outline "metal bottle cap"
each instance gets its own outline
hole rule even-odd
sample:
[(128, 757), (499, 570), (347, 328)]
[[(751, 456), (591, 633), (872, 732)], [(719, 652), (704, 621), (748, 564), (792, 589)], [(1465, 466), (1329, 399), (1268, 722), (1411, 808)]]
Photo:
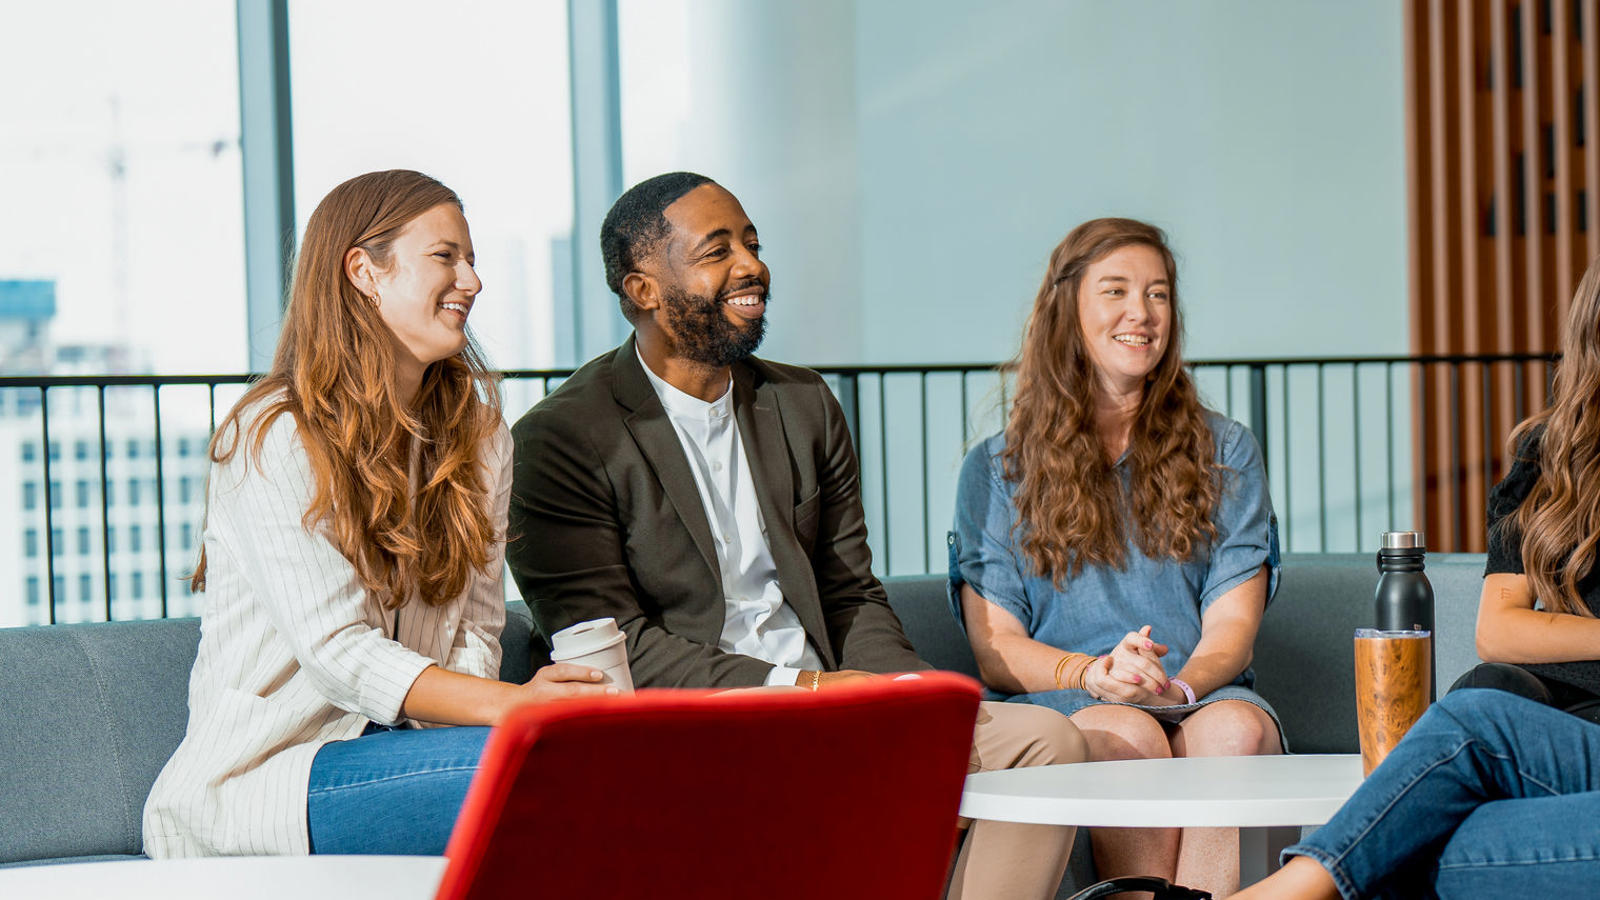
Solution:
[(1420, 532), (1404, 531), (1402, 532), (1387, 532), (1383, 534), (1382, 548), (1387, 550), (1402, 549), (1425, 549), (1424, 534)]

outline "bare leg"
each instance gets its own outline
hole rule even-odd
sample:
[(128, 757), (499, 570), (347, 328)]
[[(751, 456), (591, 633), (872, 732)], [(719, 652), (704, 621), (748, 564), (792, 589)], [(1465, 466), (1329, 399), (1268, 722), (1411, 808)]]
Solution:
[[(1248, 701), (1229, 700), (1211, 704), (1190, 715), (1173, 732), (1171, 743), (1174, 755), (1188, 757), (1260, 755), (1282, 753), (1276, 726), (1268, 714)], [(1190, 828), (1183, 830), (1177, 857), (1176, 881), (1187, 886), (1209, 891), (1218, 897), (1226, 896), (1239, 887), (1239, 837), (1237, 828)]]
[[(1164, 727), (1147, 713), (1124, 706), (1098, 705), (1079, 710), (1070, 717), (1088, 742), (1090, 759), (1096, 761), (1147, 758), (1165, 758), (1171, 756), (1171, 747)], [(1177, 869), (1179, 831), (1171, 829), (1095, 828), (1089, 831), (1097, 873), (1102, 879), (1131, 875), (1147, 875), (1174, 879)]]
[(1266, 879), (1234, 895), (1232, 900), (1340, 900), (1333, 877), (1310, 857), (1295, 856), (1283, 868)]

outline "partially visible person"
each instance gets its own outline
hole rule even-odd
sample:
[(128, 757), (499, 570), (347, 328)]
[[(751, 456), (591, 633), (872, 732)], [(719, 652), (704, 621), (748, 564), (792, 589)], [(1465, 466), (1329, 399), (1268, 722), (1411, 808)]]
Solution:
[(1507, 442), (1513, 465), (1490, 495), (1488, 506), (1489, 551), (1476, 628), (1477, 652), (1487, 662), (1464, 675), (1455, 687), (1485, 687), (1511, 691), (1600, 723), (1600, 549), (1600, 395), (1600, 261), (1590, 264), (1574, 295), (1561, 338), (1561, 353), (1549, 406), (1520, 424)]
[(1328, 823), (1285, 851), (1283, 869), (1235, 896), (1235, 900), (1357, 900), (1363, 898), (1482, 900), (1489, 898), (1573, 898), (1594, 896), (1600, 886), (1600, 726), (1523, 698), (1492, 690), (1455, 691), (1430, 708)]
[[(853, 679), (929, 668), (916, 656), (871, 567), (857, 462), (843, 412), (820, 375), (753, 356), (764, 335), (771, 277), (754, 225), (733, 193), (704, 176), (678, 171), (649, 179), (625, 191), (607, 214), (599, 234), (607, 279), (635, 333), (622, 346), (591, 361), (517, 422), (512, 533), (542, 535), (511, 545), (509, 566), (543, 636), (582, 620), (613, 616), (626, 633), (631, 673), (638, 686), (733, 688), (784, 685), (824, 691)], [(1055, 897), (1069, 855), (1074, 829), (981, 820), (973, 823), (953, 866), (948, 897), (1018, 900)], [(972, 771), (1082, 761), (1084, 740), (1064, 717), (1048, 709), (981, 705), (970, 756)], [(785, 809), (773, 809), (774, 853), (805, 844), (805, 834), (785, 834)], [(862, 766), (891, 765), (863, 747)], [(651, 758), (644, 747), (636, 776), (648, 777)], [(850, 828), (849, 809), (839, 808), (838, 828)], [(759, 791), (761, 785), (730, 785), (728, 790)]]
[(203, 548), (191, 587), (204, 592), (200, 647), (190, 680), (188, 731), (149, 793), (143, 816), (144, 850), (152, 857), (326, 853), (442, 854), (489, 730), (484, 727), (421, 729), (428, 725), (490, 726), (517, 704), (607, 693), (596, 670), (551, 665), (522, 686), (498, 682), (505, 611), (502, 575), (512, 454), (493, 379), (469, 339), (466, 325), (480, 289), (471, 238), (458, 196), (425, 174), (397, 170), (361, 175), (334, 188), (309, 218), (272, 368), (230, 411), (213, 438)]
[[(1067, 713), (1085, 736), (1094, 760), (1281, 753), (1281, 731), (1271, 706), (1254, 692), (1249, 664), (1259, 623), (1279, 577), (1277, 534), (1259, 448), (1246, 427), (1204, 407), (1183, 364), (1176, 264), (1161, 230), (1136, 220), (1110, 218), (1089, 221), (1072, 230), (1053, 252), (1025, 332), (1016, 371), (1015, 397), (1004, 431), (973, 447), (961, 468), (950, 545), (950, 601), (969, 638), (985, 682), (999, 695)], [(1091, 833), (1097, 870), (1106, 877), (1139, 874), (1165, 877), (1221, 895), (1237, 886), (1236, 829), (1093, 829)]]

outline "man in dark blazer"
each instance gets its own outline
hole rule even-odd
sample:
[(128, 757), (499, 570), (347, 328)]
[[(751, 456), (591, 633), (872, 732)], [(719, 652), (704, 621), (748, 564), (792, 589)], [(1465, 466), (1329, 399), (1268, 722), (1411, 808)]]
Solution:
[[(632, 678), (638, 686), (731, 687), (785, 684), (815, 690), (852, 678), (923, 669), (871, 569), (856, 458), (841, 408), (819, 375), (751, 356), (764, 334), (770, 279), (753, 226), (733, 194), (703, 176), (675, 172), (643, 182), (620, 197), (601, 227), (607, 278), (636, 334), (622, 346), (588, 363), (517, 423), (507, 562), (544, 638), (576, 622), (612, 616), (626, 634)], [(1054, 897), (1072, 840), (1072, 829), (984, 821), (974, 825), (957, 862), (950, 897)], [(985, 703), (974, 735), (973, 770), (1079, 761), (1087, 755), (1082, 737), (1065, 717), (1037, 706)]]

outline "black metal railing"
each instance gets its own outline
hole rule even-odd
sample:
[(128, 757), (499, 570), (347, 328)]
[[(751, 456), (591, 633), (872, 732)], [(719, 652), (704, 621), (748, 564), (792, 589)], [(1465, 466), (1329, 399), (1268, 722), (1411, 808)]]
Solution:
[[(21, 582), (0, 586), (0, 593), (23, 597), (15, 613), (0, 601), (0, 623), (163, 617), (198, 611), (182, 580), (197, 555), (205, 469), (204, 445), (222, 410), (232, 407), (252, 375), (0, 377), (0, 421), (11, 442), (0, 446), (0, 484), (18, 492), (18, 534), (0, 534), (0, 558), (12, 553)], [(1261, 444), (1285, 551), (1368, 550), (1388, 528), (1424, 526), (1445, 515), (1458, 535), (1468, 534), (1482, 498), (1500, 471), (1499, 448), (1512, 425), (1542, 403), (1555, 359), (1547, 355), (1271, 358), (1200, 360), (1191, 365), (1207, 404), (1249, 426)], [(841, 402), (861, 460), (862, 494), (878, 573), (888, 575), (941, 571), (959, 464), (969, 446), (1001, 428), (1010, 384), (992, 363), (819, 367)], [(507, 418), (514, 419), (561, 383), (571, 370), (508, 370), (502, 387)], [(153, 558), (143, 539), (145, 527), (154, 527)]]

